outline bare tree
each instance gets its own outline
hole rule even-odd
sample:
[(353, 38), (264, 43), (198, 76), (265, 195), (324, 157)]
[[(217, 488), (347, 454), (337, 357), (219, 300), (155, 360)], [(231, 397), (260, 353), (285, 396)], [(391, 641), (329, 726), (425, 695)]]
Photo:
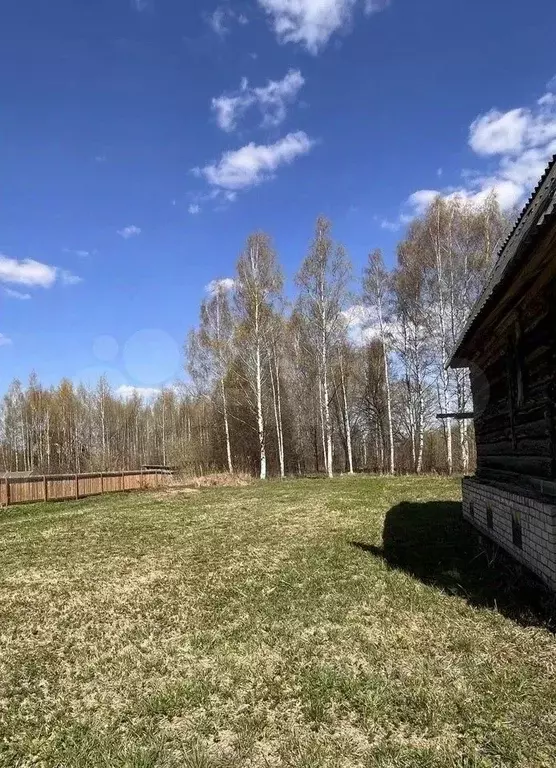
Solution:
[(301, 290), (300, 308), (307, 318), (314, 337), (318, 360), (319, 383), (322, 407), (322, 418), (325, 446), (325, 465), (329, 477), (333, 477), (333, 448), (332, 427), (330, 415), (330, 368), (332, 352), (338, 341), (339, 336), (345, 331), (345, 325), (342, 321), (342, 312), (346, 304), (352, 267), (342, 246), (335, 246), (330, 235), (331, 227), (330, 222), (321, 216), (317, 220), (315, 235), (309, 254), (305, 259), (297, 276), (297, 282)]
[(395, 454), (393, 430), (391, 394), (389, 367), (389, 346), (388, 342), (391, 335), (386, 333), (387, 325), (389, 319), (391, 300), (391, 280), (385, 268), (381, 250), (375, 250), (369, 254), (368, 261), (363, 278), (363, 301), (376, 317), (376, 325), (380, 341), (383, 361), (384, 377), (384, 385), (386, 397), (386, 409), (389, 458), (389, 471), (392, 475), (395, 471)]
[(263, 406), (264, 391), (266, 383), (273, 325), (273, 305), (281, 293), (283, 280), (277, 261), (276, 255), (270, 244), (269, 237), (263, 233), (257, 233), (249, 236), (246, 246), (238, 261), (235, 297), (237, 324), (236, 352), (241, 361), (250, 396), (247, 401), (251, 404), (256, 417), (261, 480), (267, 477), (267, 454), (265, 436), (265, 412)]
[(230, 422), (226, 379), (233, 357), (234, 324), (228, 296), (229, 286), (228, 281), (218, 280), (213, 283), (211, 296), (202, 302), (200, 313), (200, 325), (198, 331), (191, 334), (189, 338), (188, 361), (189, 371), (199, 390), (206, 396), (216, 388), (219, 392), (225, 433), (227, 465), (229, 473), (233, 473), (233, 466), (230, 433)]

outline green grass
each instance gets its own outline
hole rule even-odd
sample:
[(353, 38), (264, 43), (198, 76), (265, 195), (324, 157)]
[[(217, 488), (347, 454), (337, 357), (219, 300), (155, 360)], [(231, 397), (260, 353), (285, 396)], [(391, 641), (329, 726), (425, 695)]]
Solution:
[(458, 481), (432, 478), (345, 478), (332, 481), (310, 480), (202, 490), (198, 493), (113, 495), (75, 502), (12, 508), (0, 514), (0, 766), (182, 768), (296, 767), (461, 768), (556, 765), (556, 640), (551, 631), (550, 602), (509, 560), (480, 548), (477, 537), (460, 518)]

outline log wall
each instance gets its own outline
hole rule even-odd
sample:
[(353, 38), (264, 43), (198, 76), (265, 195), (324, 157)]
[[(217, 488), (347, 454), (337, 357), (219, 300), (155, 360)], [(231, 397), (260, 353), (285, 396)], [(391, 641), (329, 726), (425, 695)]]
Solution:
[(74, 499), (106, 493), (157, 488), (167, 483), (172, 473), (166, 470), (135, 470), (133, 471), (54, 475), (42, 475), (20, 478), (0, 478), (0, 507), (25, 503)]
[(556, 282), (553, 265), (556, 244), (552, 238), (541, 261), (550, 255), (552, 264), (535, 270), (535, 279), (526, 284), (511, 310), (497, 317), (496, 325), (491, 322), (489, 330), (481, 335), (482, 347), (475, 352), (471, 373), (474, 404), (477, 453), (477, 477), (488, 480), (528, 486), (551, 496), (556, 495), (556, 414), (555, 405), (556, 383)]

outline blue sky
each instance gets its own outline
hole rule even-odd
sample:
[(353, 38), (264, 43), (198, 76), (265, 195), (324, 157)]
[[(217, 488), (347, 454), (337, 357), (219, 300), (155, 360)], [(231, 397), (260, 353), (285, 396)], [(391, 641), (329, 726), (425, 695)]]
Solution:
[(535, 0), (526, 7), (516, 0), (418, 0), (247, 0), (243, 2), (187, 2), (180, 0), (14, 0), (4, 4), (0, 29), (0, 392), (15, 375), (25, 380), (33, 368), (47, 385), (63, 377), (91, 380), (105, 369), (115, 386), (155, 388), (181, 374), (183, 339), (195, 320), (205, 287), (212, 279), (229, 276), (246, 235), (255, 228), (270, 231), (288, 275), (292, 277), (304, 255), (317, 213), (328, 214), (359, 271), (370, 248), (382, 247), (390, 264), (405, 224), (437, 192), (478, 199), (494, 187), (506, 207), (521, 203), (556, 147), (556, 59), (553, 40), (556, 12), (554, 0)]

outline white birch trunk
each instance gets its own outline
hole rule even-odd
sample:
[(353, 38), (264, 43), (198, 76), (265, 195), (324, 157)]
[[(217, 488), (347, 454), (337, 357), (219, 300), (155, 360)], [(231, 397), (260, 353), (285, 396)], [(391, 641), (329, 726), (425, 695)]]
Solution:
[(329, 402), (329, 393), (327, 347), (326, 329), (327, 323), (324, 295), (324, 289), (321, 285), (321, 319), (322, 327), (321, 344), (322, 378), (324, 417), (324, 425), (326, 440), (326, 459), (327, 473), (330, 479), (333, 477), (333, 464), (332, 443), (331, 424)]
[(321, 377), (319, 371), (319, 404), (321, 427), (321, 437), (322, 441), (323, 457), (325, 473), (328, 473), (327, 454), (326, 444), (325, 421), (323, 400), (322, 385)]
[(284, 466), (283, 441), (282, 434), (281, 416), (279, 402), (279, 395), (276, 384), (274, 370), (273, 372), (272, 361), (270, 361), (269, 367), (271, 384), (273, 396), (273, 404), (275, 420), (275, 424), (280, 471), (280, 477), (283, 479), (285, 475)]
[(262, 378), (261, 359), (260, 342), (257, 337), (256, 348), (256, 387), (257, 409), (257, 424), (260, 454), (260, 479), (266, 479), (267, 475), (266, 456), (266, 450), (264, 432), (264, 419), (262, 403)]
[(352, 442), (351, 433), (351, 429), (347, 398), (345, 383), (345, 378), (343, 364), (341, 362), (340, 367), (341, 382), (343, 399), (344, 414), (348, 459), (349, 474), (354, 475), (353, 462)]
[(230, 434), (227, 403), (227, 399), (225, 389), (224, 380), (222, 377), (221, 382), (221, 390), (223, 405), (223, 410), (225, 430), (228, 472), (233, 475), (233, 468), (231, 448)]
[(281, 478), (285, 478), (285, 463), (284, 440), (282, 410), (281, 398), (280, 377), (278, 366), (276, 364), (276, 381), (277, 403), (278, 414), (279, 436), (279, 450), (280, 466)]
[(419, 409), (419, 413), (417, 421), (417, 429), (418, 433), (417, 435), (418, 441), (417, 454), (416, 473), (420, 475), (422, 469), (424, 442), (424, 400), (421, 382), (419, 385), (419, 396), (418, 401)]
[(328, 375), (325, 365), (323, 375), (323, 394), (325, 423), (327, 466), (327, 470), (329, 478), (333, 478), (333, 462), (332, 443), (331, 424), (329, 402), (329, 394)]

